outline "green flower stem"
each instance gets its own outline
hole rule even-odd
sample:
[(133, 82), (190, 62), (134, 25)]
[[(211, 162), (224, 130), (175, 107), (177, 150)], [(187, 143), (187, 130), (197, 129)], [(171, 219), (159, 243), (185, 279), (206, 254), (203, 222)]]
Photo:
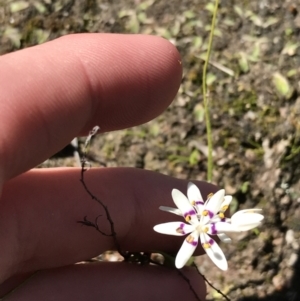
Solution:
[(212, 138), (212, 134), (210, 116), (210, 112), (209, 103), (207, 95), (207, 87), (206, 83), (207, 79), (207, 70), (210, 56), (211, 52), (213, 39), (217, 13), (218, 9), (219, 0), (216, 0), (214, 8), (212, 21), (211, 25), (211, 29), (209, 37), (208, 48), (206, 53), (206, 57), (203, 70), (202, 84), (203, 90), (203, 98), (205, 114), (206, 124), (207, 137), (208, 153), (208, 160), (207, 181), (210, 182), (212, 181), (213, 161), (212, 155), (213, 151)]

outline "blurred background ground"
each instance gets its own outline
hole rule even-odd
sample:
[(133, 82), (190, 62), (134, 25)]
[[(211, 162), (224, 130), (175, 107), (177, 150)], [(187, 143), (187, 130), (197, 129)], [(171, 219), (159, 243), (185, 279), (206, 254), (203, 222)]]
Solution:
[[(300, 261), (299, 257), (300, 217), (300, 132), (300, 0), (228, 0), (221, 1), (208, 77), (209, 95), (211, 102), (215, 168), (213, 176), (214, 182), (234, 196), (232, 212), (239, 209), (256, 207), (263, 208), (266, 220), (262, 227), (252, 232), (235, 235), (233, 244), (221, 246), (229, 262), (229, 271), (225, 273), (215, 268), (209, 259), (203, 257), (198, 261), (200, 271), (233, 300), (241, 301), (260, 300), (300, 300)], [(93, 142), (89, 159), (93, 166), (129, 166), (148, 169), (176, 177), (202, 180), (206, 179), (207, 149), (206, 145), (204, 115), (201, 92), (203, 60), (206, 51), (212, 13), (213, 1), (205, 0), (41, 0), (16, 1), (0, 0), (0, 53), (3, 54), (34, 45), (71, 33), (91, 32), (140, 33), (162, 36), (176, 45), (181, 53), (184, 73), (179, 93), (173, 103), (161, 116), (142, 126), (98, 136)], [(44, 162), (42, 166), (74, 166), (75, 162), (71, 151), (69, 156), (58, 156)], [(222, 300), (216, 292), (209, 290), (208, 300)]]

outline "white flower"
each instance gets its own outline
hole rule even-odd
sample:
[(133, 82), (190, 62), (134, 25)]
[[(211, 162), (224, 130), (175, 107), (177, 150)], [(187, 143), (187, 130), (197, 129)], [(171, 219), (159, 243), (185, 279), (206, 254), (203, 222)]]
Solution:
[(251, 209), (238, 211), (231, 218), (226, 218), (224, 214), (233, 198), (227, 194), (225, 197), (225, 189), (220, 190), (213, 194), (209, 194), (205, 203), (197, 186), (191, 182), (188, 185), (187, 198), (183, 193), (176, 189), (172, 189), (172, 198), (178, 209), (162, 206), (159, 209), (185, 217), (184, 218), (189, 224), (182, 222), (172, 222), (156, 225), (153, 229), (159, 233), (180, 236), (189, 234), (184, 241), (176, 257), (175, 264), (177, 268), (182, 268), (194, 252), (198, 244), (199, 238), (204, 249), (213, 262), (222, 270), (227, 270), (228, 266), (227, 261), (223, 252), (216, 242), (208, 235), (217, 235), (224, 242), (229, 242), (232, 240), (224, 233), (229, 232), (238, 232), (250, 230), (260, 225), (264, 217), (258, 213), (262, 209)]

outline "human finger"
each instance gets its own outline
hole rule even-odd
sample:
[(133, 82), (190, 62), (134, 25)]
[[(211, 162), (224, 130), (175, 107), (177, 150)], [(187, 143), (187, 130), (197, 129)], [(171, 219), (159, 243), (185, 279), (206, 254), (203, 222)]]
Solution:
[[(0, 243), (1, 247), (0, 268), (0, 280), (6, 279), (12, 275), (43, 269), (57, 267), (70, 264), (96, 256), (104, 251), (117, 248), (112, 236), (102, 235), (93, 228), (76, 223), (86, 218), (93, 223), (99, 215), (97, 223), (101, 231), (107, 234), (111, 234), (111, 226), (102, 207), (86, 192), (80, 182), (80, 169), (72, 168), (66, 169), (32, 170), (7, 182), (4, 187), (3, 193), (0, 203)], [(103, 168), (88, 170), (85, 175), (85, 182), (92, 193), (107, 206), (113, 222), (118, 241), (123, 251), (162, 251), (173, 254), (177, 253), (183, 241), (181, 237), (165, 235), (154, 232), (153, 225), (171, 221), (182, 221), (181, 217), (158, 210), (161, 205), (175, 207), (171, 195), (173, 187), (185, 192), (187, 188), (187, 181), (173, 178), (149, 171), (130, 168)], [(197, 182), (203, 197), (216, 190), (216, 186), (203, 182)]]
[(140, 35), (92, 34), (78, 34), (63, 37), (53, 41), (0, 57), (0, 80), (1, 84), (0, 99), (0, 118), (1, 122), (0, 133), (0, 183), (35, 166), (64, 147), (76, 136), (86, 133), (95, 125), (99, 125), (104, 132), (133, 126), (150, 120), (159, 114), (170, 104), (177, 92), (181, 79), (182, 70), (177, 49), (169, 42), (159, 37)]
[(40, 300), (47, 301), (54, 300), (58, 301), (73, 300), (73, 301), (90, 300), (112, 301), (119, 300), (141, 300), (145, 301), (162, 300), (166, 301), (187, 300), (205, 300), (206, 290), (205, 285), (203, 280), (195, 270), (190, 268), (181, 270), (179, 275), (178, 270), (159, 266), (148, 265), (140, 266), (136, 264), (120, 263), (96, 263), (92, 264), (82, 264), (37, 272), (26, 282), (4, 299), (10, 301), (31, 301)]

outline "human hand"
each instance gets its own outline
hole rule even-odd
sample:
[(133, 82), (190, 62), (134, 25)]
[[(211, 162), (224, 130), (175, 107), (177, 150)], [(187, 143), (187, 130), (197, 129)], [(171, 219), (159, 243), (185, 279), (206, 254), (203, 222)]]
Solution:
[[(71, 265), (77, 262), (91, 258), (114, 247), (112, 238), (101, 235), (93, 229), (75, 223), (85, 216), (93, 218), (102, 213), (100, 206), (91, 200), (79, 182), (80, 170), (76, 168), (30, 169), (61, 149), (76, 136), (85, 135), (95, 125), (100, 125), (102, 131), (110, 131), (129, 127), (146, 122), (159, 114), (170, 104), (176, 93), (181, 80), (181, 66), (178, 52), (169, 42), (153, 36), (96, 34), (83, 34), (67, 36), (45, 44), (0, 57), (0, 80), (1, 84), (0, 103), (0, 184), (3, 188), (0, 204), (0, 282), (4, 282), (0, 288), (2, 296), (34, 272), (40, 270), (24, 285), (8, 296), (6, 300), (133, 300), (178, 300), (183, 298), (193, 300), (193, 295), (188, 286), (175, 270), (152, 266), (142, 266), (126, 263), (103, 263), (83, 265)], [(185, 191), (187, 182), (144, 170), (124, 168), (89, 169), (85, 177), (89, 188), (106, 203), (114, 222), (118, 240), (123, 250), (137, 251), (158, 250), (176, 253), (183, 241), (177, 237), (160, 235), (152, 230), (154, 225), (163, 222), (172, 221), (172, 216), (158, 210), (159, 205), (172, 206), (171, 190), (175, 188)], [(194, 270), (183, 269), (201, 299), (205, 300), (205, 284)], [(199, 183), (204, 195), (216, 190), (212, 185)], [(99, 227), (105, 231), (110, 229), (107, 221), (104, 217), (99, 219)]]

